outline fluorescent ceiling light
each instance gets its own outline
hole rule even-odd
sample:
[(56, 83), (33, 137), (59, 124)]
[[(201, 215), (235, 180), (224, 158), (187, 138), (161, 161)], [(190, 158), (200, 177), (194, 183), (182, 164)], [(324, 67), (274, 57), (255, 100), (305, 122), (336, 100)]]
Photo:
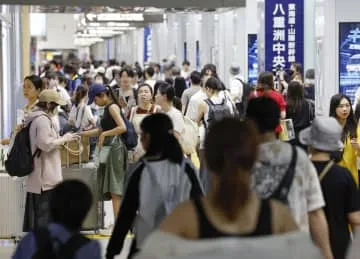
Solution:
[(108, 13), (96, 14), (88, 13), (87, 15), (86, 13), (86, 18), (90, 21), (106, 22), (123, 21), (144, 21), (144, 17), (142, 13)]

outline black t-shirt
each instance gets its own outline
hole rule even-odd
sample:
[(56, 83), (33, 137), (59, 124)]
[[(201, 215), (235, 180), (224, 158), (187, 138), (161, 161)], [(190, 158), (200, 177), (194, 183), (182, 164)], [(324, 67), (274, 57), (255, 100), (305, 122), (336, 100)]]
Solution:
[[(360, 210), (360, 194), (352, 177), (350, 171), (335, 164), (321, 181), (321, 185), (324, 197), (326, 203), (325, 212), (329, 227), (331, 245), (333, 253), (335, 259), (344, 259), (350, 240), (350, 234), (347, 217), (349, 213), (355, 212)], [(321, 162), (313, 161), (315, 166), (319, 175), (320, 175), (328, 163), (328, 161)]]

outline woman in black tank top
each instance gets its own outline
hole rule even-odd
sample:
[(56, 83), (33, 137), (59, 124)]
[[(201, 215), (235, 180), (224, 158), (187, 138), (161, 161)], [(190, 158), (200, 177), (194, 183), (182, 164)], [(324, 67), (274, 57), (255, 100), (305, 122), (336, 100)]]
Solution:
[(258, 237), (293, 231), (297, 229), (295, 222), (288, 208), (276, 201), (260, 200), (251, 189), (251, 177), (250, 172), (256, 162), (258, 151), (258, 134), (253, 124), (249, 122), (242, 122), (233, 118), (226, 118), (214, 124), (210, 129), (205, 142), (205, 158), (207, 169), (211, 174), (212, 182), (209, 194), (204, 198), (186, 202), (175, 209), (172, 215), (167, 218), (160, 227), (162, 231), (172, 233), (188, 239), (201, 239), (227, 237)]

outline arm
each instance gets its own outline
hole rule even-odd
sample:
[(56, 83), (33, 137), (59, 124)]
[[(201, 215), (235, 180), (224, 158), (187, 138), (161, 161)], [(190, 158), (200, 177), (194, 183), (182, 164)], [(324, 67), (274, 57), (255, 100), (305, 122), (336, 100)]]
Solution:
[(185, 115), (186, 109), (188, 105), (189, 101), (189, 99), (186, 93), (186, 89), (182, 96), (181, 100), (182, 104), (182, 114)]
[(201, 125), (201, 123), (207, 110), (207, 104), (203, 101), (199, 104), (198, 111), (198, 116), (196, 120), (196, 121), (200, 127)]
[(80, 132), (79, 135), (85, 137), (96, 137), (101, 135), (102, 131), (102, 129), (98, 128), (96, 129), (95, 129), (87, 131)]
[(356, 212), (349, 213), (348, 215), (348, 219), (350, 226), (351, 224), (352, 229), (355, 229), (359, 227), (360, 225), (360, 211), (356, 211)]
[(112, 259), (122, 251), (123, 245), (125, 239), (128, 231), (131, 227), (136, 216), (139, 204), (139, 184), (141, 177), (141, 173), (144, 167), (143, 164), (135, 171), (130, 180), (125, 193), (124, 198), (122, 202), (118, 217), (117, 217), (113, 233), (109, 241), (106, 254), (106, 259)]
[(36, 147), (45, 152), (49, 152), (55, 149), (59, 146), (67, 142), (71, 141), (75, 139), (75, 135), (71, 134), (66, 134), (62, 137), (59, 138), (55, 136), (54, 131), (51, 120), (47, 117), (45, 116), (41, 116), (37, 118), (36, 118), (30, 128), (30, 136), (34, 136), (35, 140)]
[(310, 231), (313, 239), (316, 244), (321, 250), (324, 257), (324, 258), (328, 259), (332, 259), (333, 257), (331, 249), (329, 236), (328, 225), (325, 216), (324, 212), (322, 209), (318, 209), (308, 213), (309, 219)]

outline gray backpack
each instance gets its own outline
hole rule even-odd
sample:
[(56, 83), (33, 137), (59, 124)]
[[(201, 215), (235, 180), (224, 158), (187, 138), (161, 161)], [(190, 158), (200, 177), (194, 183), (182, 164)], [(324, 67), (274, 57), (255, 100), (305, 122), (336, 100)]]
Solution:
[(167, 160), (154, 163), (164, 163), (163, 168), (156, 170), (154, 165), (143, 158), (144, 167), (139, 186), (139, 208), (135, 225), (135, 231), (137, 243), (137, 246), (140, 247), (146, 237), (152, 232), (157, 229), (162, 222), (172, 211), (176, 206), (190, 198), (190, 194), (192, 187), (191, 181), (185, 171), (186, 164), (190, 165), (185, 158), (181, 165), (172, 163)]

